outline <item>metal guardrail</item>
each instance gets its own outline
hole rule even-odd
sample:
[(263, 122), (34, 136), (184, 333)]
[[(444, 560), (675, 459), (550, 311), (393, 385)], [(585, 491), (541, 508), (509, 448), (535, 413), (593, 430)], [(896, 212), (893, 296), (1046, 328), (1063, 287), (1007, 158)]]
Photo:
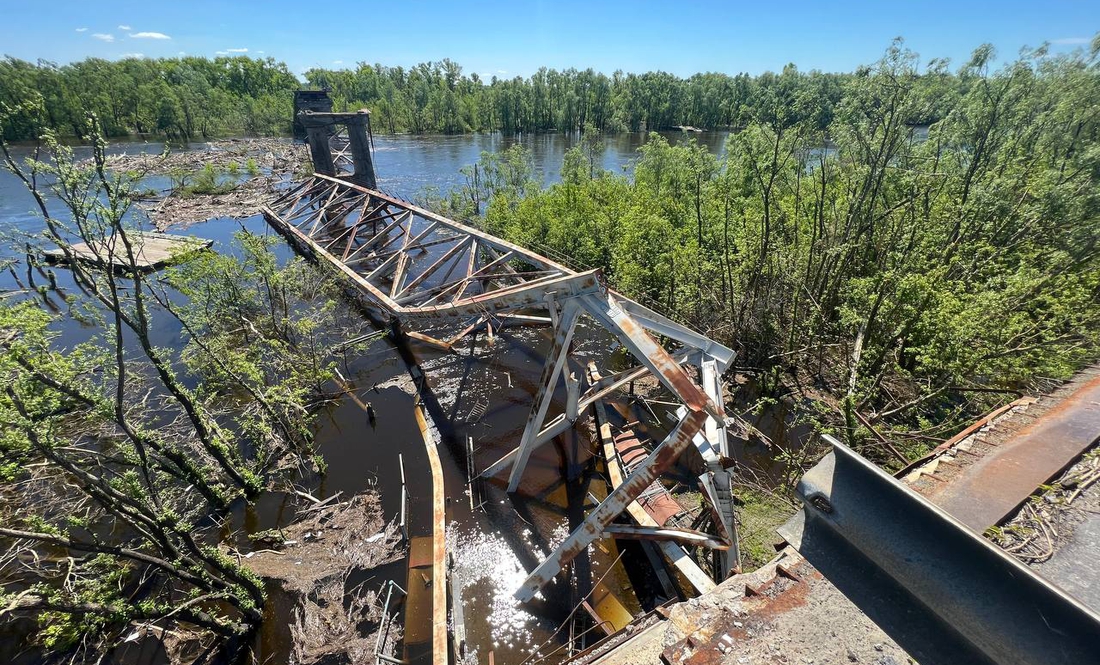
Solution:
[(1100, 662), (1100, 616), (1057, 587), (835, 439), (826, 436), (834, 450), (802, 478), (797, 489), (805, 508), (778, 531), (807, 560), (922, 665), (968, 663), (1085, 665)]

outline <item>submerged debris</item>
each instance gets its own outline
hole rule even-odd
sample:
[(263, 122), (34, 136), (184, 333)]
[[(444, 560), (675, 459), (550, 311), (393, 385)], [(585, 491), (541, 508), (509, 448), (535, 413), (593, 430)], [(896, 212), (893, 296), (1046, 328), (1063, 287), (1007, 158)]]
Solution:
[[(302, 172), (308, 162), (305, 146), (286, 139), (255, 138), (213, 141), (195, 149), (161, 154), (139, 153), (135, 154), (121, 153), (107, 156), (106, 165), (110, 170), (131, 172), (143, 177), (160, 176), (171, 178), (171, 186), (166, 189), (154, 186), (137, 202), (157, 229), (182, 228), (217, 217), (244, 217), (257, 214), (261, 205), (269, 201), (273, 192), (293, 176)], [(205, 171), (217, 175), (215, 179), (221, 184), (206, 191), (187, 186), (187, 181), (197, 179)]]
[[(247, 553), (234, 552), (244, 564), (267, 581), (274, 602), (283, 599), (293, 608), (290, 629), (293, 638), (294, 662), (308, 665), (315, 663), (360, 663), (373, 661), (378, 629), (383, 619), (378, 580), (363, 573), (403, 558), (404, 551), (396, 524), (384, 522), (378, 494), (366, 491), (343, 503), (316, 504), (305, 509), (299, 521), (277, 531), (282, 539), (278, 549), (258, 549), (267, 543), (253, 543), (257, 550)], [(399, 627), (393, 624), (387, 632), (383, 652), (387, 654), (400, 639)]]

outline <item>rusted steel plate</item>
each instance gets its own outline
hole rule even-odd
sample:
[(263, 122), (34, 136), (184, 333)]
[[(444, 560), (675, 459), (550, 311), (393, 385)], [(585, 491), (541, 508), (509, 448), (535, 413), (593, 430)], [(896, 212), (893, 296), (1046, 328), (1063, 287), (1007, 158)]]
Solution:
[(1034, 403), (1037, 399), (1030, 397), (1021, 398), (1002, 406), (987, 414), (936, 447), (926, 455), (912, 462), (902, 469), (894, 474), (896, 477), (904, 479), (909, 473), (922, 466), (934, 458), (949, 450), (968, 437), (993, 422), (999, 417), (1017, 407)]
[(434, 663), (446, 665), (448, 661), (447, 654), (447, 611), (445, 562), (446, 558), (445, 533), (445, 497), (444, 478), (436, 443), (419, 401), (414, 407), (414, 412), (427, 452), (432, 474), (433, 502), (431, 613), (432, 617), (432, 659)]
[(975, 531), (982, 532), (1016, 511), (1038, 487), (1054, 478), (1100, 438), (1100, 376), (1080, 388), (985, 456), (966, 468), (930, 500)]
[(622, 308), (633, 317), (644, 327), (651, 331), (669, 338), (691, 347), (700, 349), (718, 363), (719, 372), (725, 371), (736, 355), (734, 351), (712, 340), (701, 334), (697, 333), (674, 321), (612, 290), (613, 297), (620, 302)]
[(431, 609), (433, 589), (431, 559), (432, 537), (413, 537), (410, 542), (410, 555), (419, 565), (413, 567), (411, 559), (407, 573), (406, 588), (408, 592), (406, 603), (404, 640), (407, 648), (418, 644), (422, 650), (429, 648), (432, 642)]
[[(683, 511), (680, 506), (661, 484), (657, 481), (647, 489), (637, 501), (653, 519), (658, 526), (663, 526), (673, 517)], [(632, 431), (615, 436), (614, 445), (615, 451), (622, 462), (628, 473), (646, 458), (649, 452)]]
[(724, 414), (691, 379), (680, 365), (650, 334), (647, 330), (620, 307), (620, 303), (611, 295), (605, 297), (587, 296), (583, 299), (586, 310), (613, 334), (645, 365), (691, 410), (704, 409), (716, 418), (724, 421)]
[(622, 538), (653, 541), (672, 540), (695, 546), (705, 547), (709, 549), (726, 550), (730, 546), (728, 541), (724, 541), (700, 531), (688, 529), (650, 527), (620, 524), (609, 524), (604, 527), (604, 534)]
[(431, 537), (416, 537), (411, 539), (409, 547), (408, 569), (418, 569), (431, 568), (434, 561), (433, 542)]
[[(678, 569), (699, 594), (707, 593), (716, 586), (712, 579), (704, 573), (679, 544), (668, 541), (658, 541), (657, 546), (668, 560)], [(612, 490), (618, 488), (624, 481), (625, 476), (615, 452), (611, 429), (603, 401), (596, 400), (593, 404), (598, 432), (601, 442), (608, 474), (608, 481)], [(639, 526), (658, 527), (657, 521), (635, 500), (627, 506), (626, 512)], [(593, 362), (588, 364), (588, 372), (591, 383), (595, 385), (603, 381)]]

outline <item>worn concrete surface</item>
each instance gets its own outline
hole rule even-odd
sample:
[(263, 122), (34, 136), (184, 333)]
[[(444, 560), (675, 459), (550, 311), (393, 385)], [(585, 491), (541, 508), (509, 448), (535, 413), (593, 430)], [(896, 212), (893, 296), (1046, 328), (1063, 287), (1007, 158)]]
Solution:
[(1074, 530), (1067, 543), (1055, 552), (1051, 559), (1034, 567), (1043, 575), (1100, 613), (1100, 515), (1093, 513)]
[(665, 620), (641, 627), (618, 648), (604, 652), (599, 651), (577, 661), (605, 665), (625, 665), (629, 663), (682, 663), (686, 665), (701, 665), (715, 663), (745, 665), (769, 663), (815, 665), (866, 663), (878, 665), (900, 665), (912, 662), (904, 651), (792, 549), (787, 548), (772, 563), (752, 573), (732, 577), (711, 593), (670, 607)]
[[(1100, 482), (1093, 482), (1068, 504), (1051, 504), (1048, 515), (1048, 524), (1053, 533), (1053, 555), (1046, 561), (1031, 563), (1031, 567), (1096, 611), (1100, 613)], [(1086, 459), (1079, 463), (1080, 467), (1095, 467), (1095, 459)], [(1074, 475), (1074, 469), (1066, 475)]]

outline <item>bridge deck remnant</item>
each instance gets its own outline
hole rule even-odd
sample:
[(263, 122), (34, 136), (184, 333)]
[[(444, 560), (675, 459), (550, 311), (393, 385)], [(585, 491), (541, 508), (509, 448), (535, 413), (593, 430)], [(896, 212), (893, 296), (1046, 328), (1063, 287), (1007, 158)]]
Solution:
[[(593, 541), (609, 535), (683, 542), (719, 550), (723, 577), (740, 569), (733, 509), (720, 375), (734, 358), (734, 351), (610, 289), (598, 270), (581, 272), (524, 248), (360, 183), (374, 181), (373, 164), (363, 165), (364, 127), (359, 114), (300, 114), (307, 130), (318, 121), (347, 124), (354, 172), (337, 175), (338, 160), (324, 158), (319, 131), (310, 135), (316, 173), (263, 208), (265, 219), (301, 252), (336, 269), (373, 306), (379, 309), (407, 336), (444, 349), (477, 330), (519, 323), (545, 322), (553, 327), (553, 339), (518, 447), (482, 472), (486, 478), (508, 471), (508, 492), (517, 492), (532, 451), (573, 427), (581, 415), (628, 383), (651, 374), (681, 403), (677, 424), (667, 436), (530, 575), (515, 597), (528, 601)], [(610, 525), (686, 451), (694, 446), (706, 466), (699, 482), (710, 504), (715, 535), (688, 529), (634, 527), (626, 535)], [(593, 382), (587, 381), (582, 363), (570, 363), (572, 338), (581, 317), (586, 317), (615, 337), (640, 365)], [(554, 392), (563, 381), (566, 388), (566, 408), (552, 416)], [(670, 351), (656, 338), (666, 338), (675, 348)], [(698, 384), (684, 365), (696, 367)]]

